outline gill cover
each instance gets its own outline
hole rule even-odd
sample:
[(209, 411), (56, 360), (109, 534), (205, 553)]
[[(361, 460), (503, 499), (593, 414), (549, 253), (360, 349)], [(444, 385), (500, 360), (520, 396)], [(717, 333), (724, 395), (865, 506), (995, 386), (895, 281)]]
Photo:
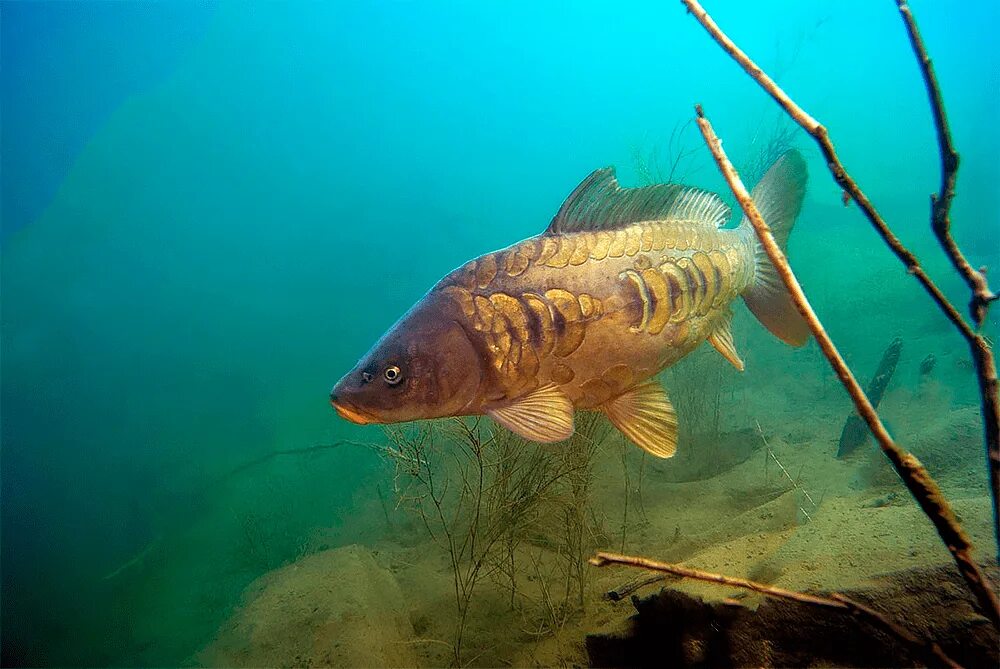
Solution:
[(336, 385), (331, 393), (331, 403), (341, 416), (356, 423), (389, 423), (457, 415), (476, 400), (481, 392), (482, 372), (480, 357), (462, 326), (455, 319), (448, 302), (431, 293), (419, 302), (385, 334), (359, 362)]

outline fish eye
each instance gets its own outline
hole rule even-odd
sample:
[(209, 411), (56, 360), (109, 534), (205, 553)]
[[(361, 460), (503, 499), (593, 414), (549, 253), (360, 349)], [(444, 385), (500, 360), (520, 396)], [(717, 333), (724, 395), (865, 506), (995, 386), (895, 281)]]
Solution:
[(402, 374), (400, 368), (394, 365), (387, 368), (384, 372), (385, 381), (391, 385), (395, 385), (402, 380)]
[(363, 371), (361, 376), (364, 383), (369, 383), (372, 381), (373, 377), (369, 372), (365, 371)]

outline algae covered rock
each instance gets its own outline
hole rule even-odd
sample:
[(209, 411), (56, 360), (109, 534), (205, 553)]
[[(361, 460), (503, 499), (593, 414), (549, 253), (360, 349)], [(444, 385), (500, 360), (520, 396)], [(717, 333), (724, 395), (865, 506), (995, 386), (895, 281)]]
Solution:
[(371, 551), (357, 544), (311, 555), (259, 578), (245, 591), (243, 604), (220, 630), (215, 641), (201, 654), (200, 661), (211, 666), (264, 666), (277, 667), (328, 666), (335, 667), (378, 666), (412, 666), (416, 664), (410, 643), (414, 633), (399, 586), (391, 573), (378, 565)]

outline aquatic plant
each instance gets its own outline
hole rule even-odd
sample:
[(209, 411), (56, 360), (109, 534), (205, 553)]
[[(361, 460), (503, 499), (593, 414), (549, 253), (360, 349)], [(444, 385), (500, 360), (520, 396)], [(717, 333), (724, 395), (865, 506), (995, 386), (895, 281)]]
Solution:
[(686, 452), (712, 451), (716, 446), (721, 430), (723, 390), (726, 386), (725, 379), (733, 374), (731, 367), (712, 348), (702, 346), (686, 358), (667, 370), (664, 375), (671, 390), (671, 397), (679, 416), (683, 417), (678, 427)]
[(579, 607), (583, 608), (589, 570), (587, 568), (587, 552), (604, 536), (590, 506), (591, 488), (593, 481), (593, 465), (597, 450), (604, 442), (607, 436), (607, 424), (600, 414), (593, 412), (582, 413), (578, 420), (576, 434), (564, 449), (556, 451), (555, 455), (563, 464), (565, 474), (558, 483), (560, 494), (552, 497), (547, 503), (557, 509), (556, 517), (562, 520), (562, 530), (552, 547), (560, 558), (559, 562), (564, 582), (563, 602), (575, 601)]
[[(950, 234), (950, 205), (954, 192), (958, 156), (952, 144), (940, 91), (931, 62), (906, 0), (896, 1), (923, 76), (935, 120), (942, 163), (941, 188), (931, 199), (931, 224), (939, 243), (972, 292), (969, 308), (972, 323), (967, 322), (922, 268), (915, 257), (892, 232), (885, 221), (840, 162), (825, 127), (799, 107), (774, 81), (725, 35), (696, 0), (683, 0), (684, 5), (710, 35), (818, 144), (837, 184), (844, 190), (843, 203), (855, 202), (891, 249), (969, 344), (980, 387), (989, 475), (994, 504), (995, 533), (1000, 539), (1000, 490), (1000, 412), (998, 408), (996, 367), (990, 343), (978, 329), (982, 326), (989, 304), (998, 298), (989, 287), (983, 270), (973, 270)], [(981, 611), (996, 627), (1000, 627), (1000, 604), (971, 552), (972, 546), (933, 478), (913, 456), (894, 442), (871, 403), (813, 311), (787, 261), (729, 159), (700, 105), (696, 105), (699, 128), (720, 170), (753, 227), (765, 252), (775, 267), (817, 342), (886, 456), (933, 525), (953, 557)], [(643, 558), (598, 554), (591, 562), (597, 566), (616, 563), (752, 589), (774, 597), (792, 596), (800, 601), (808, 601), (812, 596), (778, 591), (750, 581), (657, 564)], [(928, 650), (934, 659), (953, 667), (957, 664), (933, 644), (928, 644), (877, 612), (862, 610), (836, 595), (831, 598), (841, 607), (846, 606), (859, 614), (871, 616), (875, 623), (911, 644)], [(817, 606), (830, 606), (830, 601), (810, 601)]]
[(740, 165), (739, 172), (746, 183), (758, 183), (771, 165), (781, 156), (794, 147), (794, 140), (798, 129), (784, 114), (778, 114), (773, 120), (770, 127), (766, 130), (760, 128), (755, 131), (750, 141), (750, 146), (756, 149), (750, 151), (746, 160)]
[(699, 151), (692, 133), (694, 129), (693, 121), (689, 119), (675, 124), (667, 141), (665, 151), (662, 145), (657, 144), (648, 149), (644, 149), (639, 146), (633, 146), (632, 151), (633, 165), (640, 185), (650, 185), (666, 183), (681, 183), (696, 170)]
[(642, 517), (641, 522), (645, 522), (645, 512), (642, 504), (641, 487), (645, 465), (646, 452), (638, 453), (631, 457), (640, 457), (638, 486), (633, 488), (630, 472), (630, 458), (628, 445), (622, 442), (619, 446), (620, 462), (621, 462), (623, 491), (622, 492), (623, 506), (622, 510), (620, 550), (624, 551), (630, 522), (629, 513), (633, 496), (638, 503), (638, 509)]
[(453, 663), (463, 664), (463, 640), (474, 595), (484, 578), (491, 578), (508, 591), (511, 609), (522, 599), (529, 599), (519, 579), (528, 572), (523, 546), (530, 543), (555, 558), (553, 571), (564, 585), (558, 596), (549, 585), (556, 575), (542, 573), (543, 557), (537, 552), (526, 551), (541, 592), (537, 605), (544, 619), (551, 621), (583, 604), (588, 571), (586, 557), (593, 548), (589, 504), (593, 456), (601, 441), (602, 424), (596, 415), (582, 414), (578, 420), (576, 434), (567, 443), (551, 449), (540, 447), (482, 420), (467, 421), (459, 419), (385, 428), (389, 444), (377, 448), (393, 465), (397, 504), (418, 515), (429, 536), (446, 550), (449, 559), (457, 614), (453, 640)]

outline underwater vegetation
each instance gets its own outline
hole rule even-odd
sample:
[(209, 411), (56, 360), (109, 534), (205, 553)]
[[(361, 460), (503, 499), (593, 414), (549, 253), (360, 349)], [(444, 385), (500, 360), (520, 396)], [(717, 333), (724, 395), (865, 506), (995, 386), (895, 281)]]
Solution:
[(545, 451), (502, 429), (455, 421), (441, 428), (426, 426), (409, 435), (399, 430), (388, 430), (389, 444), (381, 450), (395, 468), (394, 485), (396, 504), (417, 515), (430, 536), (446, 550), (451, 563), (458, 622), (452, 639), (455, 664), (463, 665), (462, 640), (478, 582), (489, 578), (509, 594), (509, 609), (517, 611), (539, 636), (563, 628), (568, 617), (584, 606), (588, 573), (585, 556), (592, 547), (608, 543), (602, 522), (596, 517), (591, 498), (594, 450), (603, 442), (602, 426), (596, 414), (585, 416), (564, 449)]
[[(999, 60), (988, 29), (1000, 16), (992, 3), (913, 7), (899, 2), (708, 4), (690, 1), (617, 6), (369, 4), (129, 5), (31, 3), (3, 6), (2, 467), (2, 661), (5, 666), (996, 666), (997, 658), (996, 304), (990, 276), (1000, 261), (995, 199)], [(754, 190), (775, 166), (810, 175), (807, 189)], [(761, 266), (773, 304), (741, 304)], [(638, 351), (634, 341), (670, 335), (672, 347)], [(617, 408), (614, 398), (639, 385), (650, 391)], [(447, 371), (412, 393), (427, 368)], [(676, 249), (738, 236), (739, 244)], [(678, 234), (689, 218), (713, 225)], [(330, 379), (349, 371), (330, 399)]]

